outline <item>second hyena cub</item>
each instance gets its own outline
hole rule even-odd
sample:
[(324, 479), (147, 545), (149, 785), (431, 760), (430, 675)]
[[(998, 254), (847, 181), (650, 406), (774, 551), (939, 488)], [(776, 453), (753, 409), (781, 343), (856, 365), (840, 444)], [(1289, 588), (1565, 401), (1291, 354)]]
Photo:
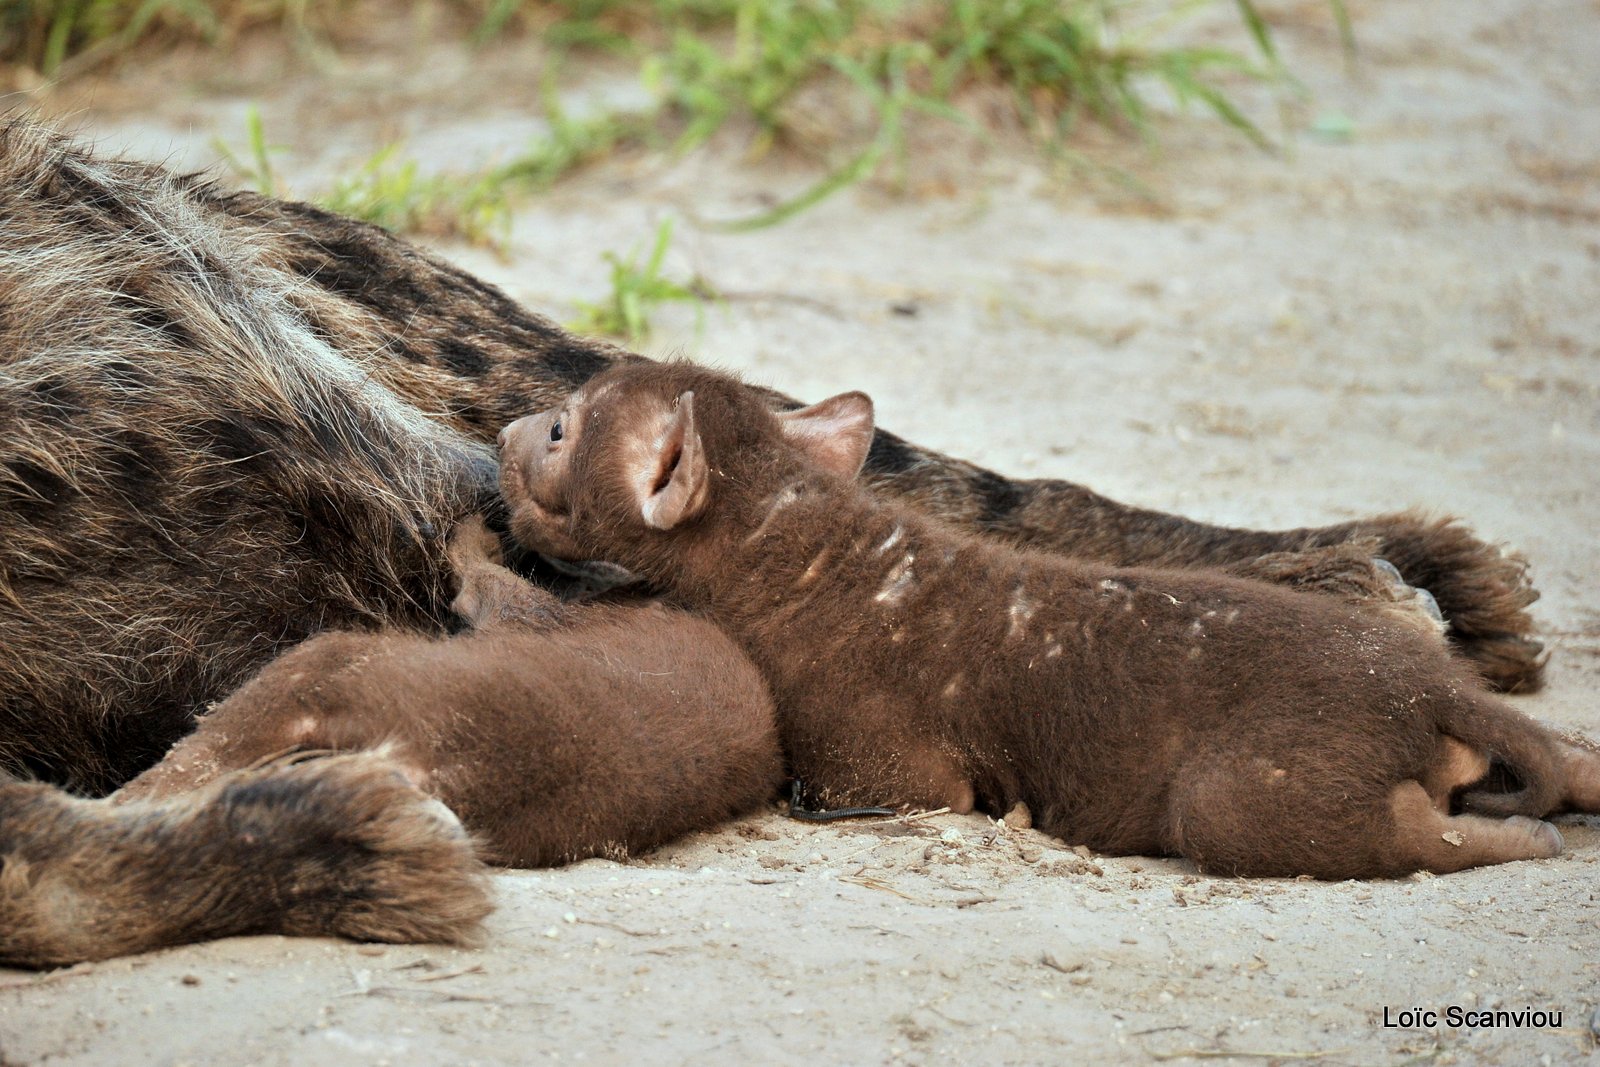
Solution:
[(473, 630), (445, 640), (404, 633), (327, 632), (290, 650), (199, 721), (199, 726), (159, 763), (120, 791), (118, 800), (192, 791), (222, 773), (291, 752), (382, 750), (415, 783), (458, 816), (488, 862), (518, 867), (549, 866), (597, 855), (619, 857), (713, 825), (749, 810), (774, 794), (782, 777), (772, 701), (758, 672), (736, 645), (710, 623), (652, 601), (637, 599), (568, 604), (501, 566), (497, 539), (475, 518), (456, 529), (448, 551), (461, 588), (453, 606)]
[(1558, 855), (1562, 837), (1538, 817), (1561, 809), (1600, 811), (1600, 757), (1564, 743), (1484, 692), (1451, 660), (1426, 616), (1405, 608), (1371, 609), (1203, 571), (1112, 568), (996, 546), (871, 497), (854, 480), (873, 436), (871, 401), (856, 392), (780, 416), (738, 381), (687, 365), (624, 367), (598, 376), (560, 409), (516, 422), (502, 434), (502, 481), (517, 538), (557, 556), (614, 560), (711, 617), (744, 646), (772, 684), (790, 770), (831, 803), (889, 803), (1000, 811), (1025, 801), (1041, 830), (1112, 853), (1182, 854), (1208, 870), (1252, 875), (1391, 876)]

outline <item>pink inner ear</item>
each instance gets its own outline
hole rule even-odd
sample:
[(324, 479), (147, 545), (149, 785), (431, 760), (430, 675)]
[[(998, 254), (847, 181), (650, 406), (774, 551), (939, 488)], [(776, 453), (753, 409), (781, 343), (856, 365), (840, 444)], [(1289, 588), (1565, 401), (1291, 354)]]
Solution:
[(670, 529), (698, 514), (706, 503), (708, 470), (702, 444), (695, 426), (693, 391), (687, 391), (678, 398), (677, 406), (652, 457), (656, 469), (647, 486), (641, 486), (640, 514), (648, 526), (658, 529)]
[(669, 484), (680, 463), (683, 453), (682, 440), (670, 443), (668, 449), (663, 451), (661, 458), (661, 465), (656, 478), (651, 488), (651, 495), (660, 494)]
[(778, 414), (779, 425), (786, 439), (802, 451), (812, 464), (823, 470), (843, 478), (852, 479), (858, 474), (867, 457), (874, 431), (873, 403), (867, 394), (856, 391), (838, 395), (805, 408)]

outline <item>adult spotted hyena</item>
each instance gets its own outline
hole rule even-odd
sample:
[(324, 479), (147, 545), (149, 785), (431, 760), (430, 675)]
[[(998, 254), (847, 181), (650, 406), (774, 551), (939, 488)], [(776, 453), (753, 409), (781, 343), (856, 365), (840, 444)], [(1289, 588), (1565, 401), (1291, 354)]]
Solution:
[[(160, 758), (208, 702), (221, 698), (281, 649), (325, 628), (440, 627), (451, 599), (443, 540), (456, 520), (494, 498), (493, 435), (510, 420), (550, 405), (606, 367), (640, 356), (568, 333), (481, 282), (375, 227), (137, 162), (101, 159), (53, 132), (20, 120), (0, 128), (0, 642), (0, 767), (90, 795), (108, 792)], [(1116, 564), (1207, 565), (1337, 593), (1389, 594), (1367, 557), (1381, 556), (1438, 599), (1457, 647), (1498, 688), (1537, 687), (1541, 653), (1525, 609), (1535, 598), (1520, 561), (1476, 540), (1458, 524), (1401, 515), (1285, 533), (1223, 529), (1116, 503), (1069, 482), (1012, 480), (878, 432), (864, 473), (874, 486), (948, 520), (1017, 543)], [(43, 803), (39, 784), (0, 786), (0, 834), (12, 833), (11, 801)], [(266, 771), (279, 791), (304, 788), (308, 776)], [(8, 859), (0, 892), (18, 892), (19, 864)], [(34, 875), (49, 853), (34, 849)]]

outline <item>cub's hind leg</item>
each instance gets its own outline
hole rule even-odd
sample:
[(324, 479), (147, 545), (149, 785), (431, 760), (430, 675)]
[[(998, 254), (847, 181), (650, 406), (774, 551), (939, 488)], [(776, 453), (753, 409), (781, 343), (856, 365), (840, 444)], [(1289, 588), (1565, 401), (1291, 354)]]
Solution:
[(1422, 783), (1410, 781), (1396, 785), (1389, 795), (1389, 811), (1392, 821), (1392, 841), (1388, 854), (1395, 875), (1421, 869), (1440, 874), (1519, 860), (1552, 858), (1562, 852), (1564, 843), (1559, 832), (1549, 823), (1523, 816), (1502, 818), (1469, 814), (1452, 816), (1441, 810)]
[(1440, 735), (1436, 757), (1425, 771), (1421, 783), (1437, 811), (1449, 815), (1453, 798), (1461, 791), (1482, 781), (1490, 772), (1491, 762), (1486, 754), (1452, 737)]
[(1177, 775), (1169, 799), (1166, 846), (1211, 872), (1246, 876), (1311, 876), (1327, 880), (1402, 876), (1424, 869), (1440, 874), (1516, 860), (1554, 857), (1562, 851), (1561, 835), (1548, 823), (1522, 816), (1449, 815), (1452, 793), (1478, 780), (1487, 759), (1459, 742), (1442, 746), (1444, 758), (1434, 762), (1426, 783), (1410, 780), (1386, 787), (1380, 777), (1344, 773), (1314, 751), (1279, 753), (1276, 758), (1238, 753), (1191, 761)]

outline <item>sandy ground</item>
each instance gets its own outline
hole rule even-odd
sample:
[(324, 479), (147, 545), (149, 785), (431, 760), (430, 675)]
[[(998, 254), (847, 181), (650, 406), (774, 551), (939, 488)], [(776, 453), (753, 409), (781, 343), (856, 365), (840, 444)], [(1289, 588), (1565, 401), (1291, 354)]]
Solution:
[[(445, 248), (531, 305), (563, 316), (606, 290), (601, 251), (639, 245), (666, 216), (681, 220), (670, 266), (740, 295), (703, 313), (665, 312), (647, 352), (689, 352), (806, 397), (865, 387), (893, 430), (1017, 475), (1071, 477), (1123, 498), (1221, 521), (1275, 526), (1326, 522), (1411, 505), (1462, 515), (1533, 560), (1553, 663), (1548, 691), (1517, 702), (1532, 715), (1600, 732), (1600, 540), (1600, 6), (1588, 0), (1355, 1), (1364, 53), (1352, 77), (1316, 4), (1279, 4), (1281, 44), (1312, 95), (1290, 110), (1297, 123), (1347, 117), (1349, 140), (1300, 136), (1287, 154), (1264, 154), (1200, 117), (1171, 125), (1156, 156), (1130, 146), (1095, 148), (1090, 158), (1123, 167), (1155, 196), (1140, 202), (1104, 179), (1066, 185), (1008, 145), (919, 144), (907, 197), (858, 188), (780, 228), (738, 237), (696, 228), (691, 220), (744, 214), (806, 180), (790, 160), (744, 165), (733, 143), (676, 162), (619, 160), (522, 207), (505, 253)], [(475, 951), (260, 938), (230, 940), (38, 976), (0, 971), (0, 1062), (8, 1064), (689, 1062), (1038, 1063), (1228, 1058), (1339, 1063), (1561, 1063), (1593, 1054), (1591, 1019), (1600, 1000), (1600, 820), (1565, 822), (1565, 856), (1444, 877), (1341, 884), (1203, 878), (1179, 861), (1087, 857), (1059, 841), (971, 816), (830, 826), (795, 825), (771, 811), (636, 860), (502, 874), (486, 944)], [(246, 103), (258, 98), (297, 184), (405, 132), (415, 154), (454, 161), (484, 155), (530, 132), (539, 66), (526, 48), (479, 56), (440, 49), (351, 59), (342, 69), (277, 81), (273, 54), (210, 69), (191, 56), (76, 84), (43, 102), (113, 149), (206, 164), (213, 133), (241, 139)], [(1393, 1027), (1384, 1013), (1452, 1007), (1559, 1011), (1560, 1028)]]

